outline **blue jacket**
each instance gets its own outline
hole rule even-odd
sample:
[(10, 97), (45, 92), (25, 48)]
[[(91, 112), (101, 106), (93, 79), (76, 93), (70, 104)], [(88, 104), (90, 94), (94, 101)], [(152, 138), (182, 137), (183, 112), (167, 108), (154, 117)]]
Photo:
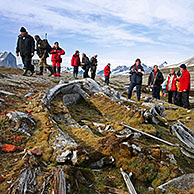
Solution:
[[(130, 75), (131, 75), (130, 79), (131, 83), (138, 84), (142, 84), (142, 78), (144, 71), (144, 70), (142, 65), (138, 65), (137, 69), (135, 63), (134, 65), (130, 67)], [(134, 71), (131, 70), (134, 69)]]

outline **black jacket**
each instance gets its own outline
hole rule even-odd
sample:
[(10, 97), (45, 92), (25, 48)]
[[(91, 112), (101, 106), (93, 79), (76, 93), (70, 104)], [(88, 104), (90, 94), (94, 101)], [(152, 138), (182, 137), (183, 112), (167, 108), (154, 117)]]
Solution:
[[(142, 78), (144, 71), (143, 66), (142, 65), (138, 65), (136, 69), (136, 65), (134, 63), (134, 65), (130, 67), (130, 71), (131, 69), (130, 73), (131, 77), (130, 78), (131, 83), (138, 84), (142, 84)], [(131, 70), (133, 69), (137, 71), (139, 72), (137, 73), (134, 71)]]
[(19, 35), (18, 38), (16, 50), (16, 53), (19, 53), (20, 51), (20, 55), (23, 56), (31, 56), (31, 53), (34, 53), (35, 49), (35, 42), (33, 38), (33, 37), (28, 34), (27, 34), (23, 36)]
[(83, 66), (90, 66), (90, 61), (88, 57), (87, 56), (82, 58), (82, 63), (86, 64)]
[(91, 62), (91, 66), (97, 66), (97, 62), (98, 62), (96, 58), (92, 57), (90, 61)]
[(161, 86), (162, 82), (163, 84), (164, 78), (162, 73), (159, 69), (156, 74), (155, 79), (154, 78), (154, 70), (150, 73), (148, 81), (148, 85), (159, 86)]

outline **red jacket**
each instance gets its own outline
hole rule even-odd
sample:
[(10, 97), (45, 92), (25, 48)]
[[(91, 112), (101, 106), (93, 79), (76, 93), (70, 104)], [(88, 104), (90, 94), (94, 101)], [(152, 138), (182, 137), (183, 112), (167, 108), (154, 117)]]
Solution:
[(107, 65), (104, 69), (104, 74), (105, 76), (109, 76), (111, 72), (110, 70), (110, 66)]
[(79, 55), (75, 55), (75, 53), (72, 57), (71, 64), (71, 66), (79, 66), (80, 64), (80, 59)]
[(169, 83), (171, 76), (173, 76), (172, 84), (171, 87), (170, 91), (176, 91), (177, 90), (176, 85), (176, 80), (177, 76), (176, 75), (171, 75), (170, 77), (170, 74), (168, 78), (166, 90), (169, 91)]
[(61, 55), (64, 55), (65, 53), (65, 51), (59, 47), (57, 50), (55, 46), (54, 46), (52, 51), (50, 53), (52, 54), (51, 61), (56, 61), (61, 63), (62, 61)]
[(182, 72), (182, 76), (177, 80), (180, 82), (180, 87), (179, 91), (181, 92), (186, 91), (190, 91), (190, 74), (186, 69)]

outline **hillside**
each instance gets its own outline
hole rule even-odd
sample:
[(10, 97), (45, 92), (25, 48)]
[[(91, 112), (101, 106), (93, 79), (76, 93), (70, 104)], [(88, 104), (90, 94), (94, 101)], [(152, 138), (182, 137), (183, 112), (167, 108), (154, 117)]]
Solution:
[[(0, 192), (13, 194), (20, 193), (34, 193), (49, 194), (58, 193), (105, 194), (109, 193), (128, 194), (128, 189), (122, 175), (123, 171), (127, 173), (124, 177), (131, 181), (137, 193), (146, 194), (177, 193), (194, 193), (194, 163), (194, 111), (185, 109), (166, 103), (165, 99), (158, 101), (151, 98), (149, 93), (144, 93), (140, 102), (136, 102), (136, 95), (129, 101), (126, 97), (125, 81), (120, 77), (112, 77), (110, 87), (106, 86), (100, 76), (96, 82), (90, 79), (84, 79), (72, 80), (72, 74), (63, 72), (61, 78), (49, 77), (47, 73), (42, 76), (33, 75), (33, 77), (21, 76), (22, 70), (18, 69), (0, 67), (0, 153), (1, 157), (0, 170)], [(135, 132), (133, 128), (149, 134), (155, 137), (148, 137), (138, 132)], [(132, 177), (127, 175), (132, 172)], [(177, 123), (178, 119), (182, 124)]]

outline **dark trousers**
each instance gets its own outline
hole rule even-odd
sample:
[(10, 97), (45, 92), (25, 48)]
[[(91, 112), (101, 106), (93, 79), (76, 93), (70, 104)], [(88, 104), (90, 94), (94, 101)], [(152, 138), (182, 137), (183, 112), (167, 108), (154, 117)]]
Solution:
[(97, 70), (96, 66), (91, 66), (91, 78), (94, 79), (95, 79), (96, 73), (96, 68)]
[(152, 89), (152, 97), (158, 99), (160, 99), (160, 94), (161, 86), (154, 86)]
[(109, 76), (105, 76), (105, 82), (108, 86), (109, 84)]
[(168, 91), (168, 102), (172, 104), (172, 97), (173, 99), (173, 103), (176, 104), (176, 93), (178, 92), (174, 91)]
[(24, 56), (21, 56), (23, 64), (24, 64), (24, 69), (27, 70), (34, 71), (34, 67), (31, 63), (31, 61), (32, 57), (27, 55), (22, 55)]
[(84, 78), (89, 78), (88, 71), (89, 73), (90, 66), (86, 65), (88, 66), (85, 66), (85, 69), (83, 77), (84, 75)]
[(78, 73), (78, 66), (74, 66), (74, 68), (73, 73), (77, 75)]
[(141, 91), (141, 84), (132, 83), (131, 81), (128, 91), (128, 99), (130, 99), (132, 95), (133, 88), (136, 86), (137, 98), (138, 101), (140, 101)]
[(189, 106), (189, 92), (187, 91), (185, 92), (177, 92), (176, 99), (176, 105), (186, 108), (189, 108), (190, 104)]

